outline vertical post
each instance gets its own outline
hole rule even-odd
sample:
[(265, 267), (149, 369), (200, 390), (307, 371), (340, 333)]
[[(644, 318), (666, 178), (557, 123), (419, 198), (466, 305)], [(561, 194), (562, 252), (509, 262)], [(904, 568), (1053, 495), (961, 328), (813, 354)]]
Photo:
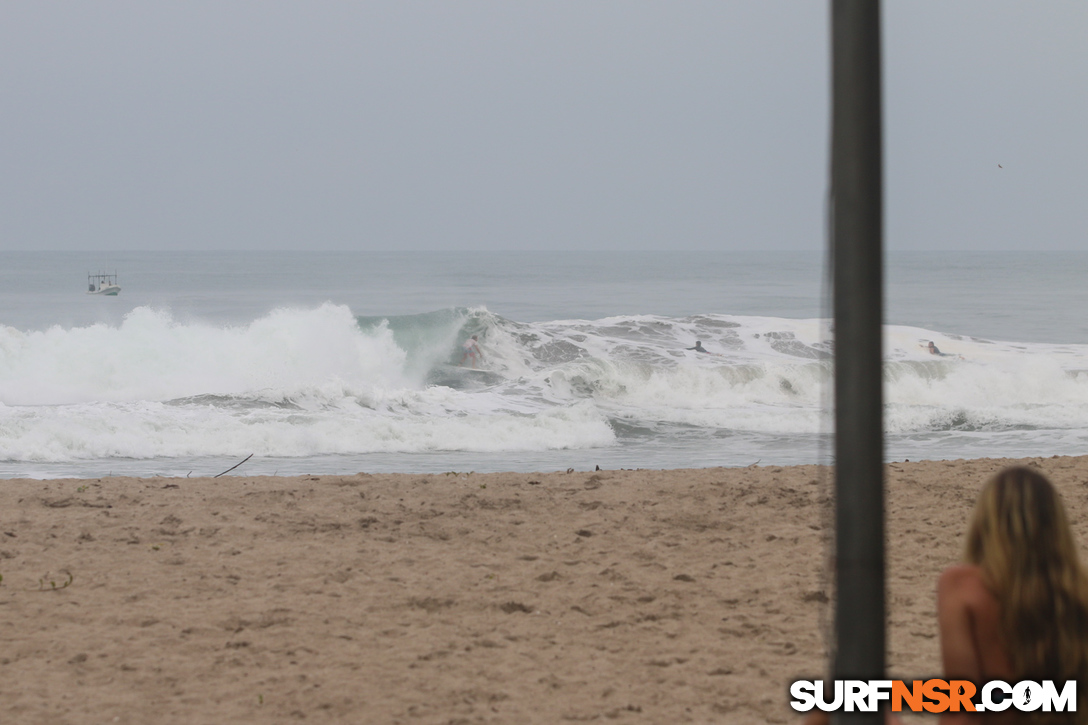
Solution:
[[(883, 679), (885, 670), (885, 610), (883, 498), (882, 293), (882, 150), (880, 0), (832, 0), (832, 234), (834, 277), (836, 529), (836, 648), (832, 670), (833, 679)], [(883, 713), (838, 716), (840, 721), (883, 723)]]

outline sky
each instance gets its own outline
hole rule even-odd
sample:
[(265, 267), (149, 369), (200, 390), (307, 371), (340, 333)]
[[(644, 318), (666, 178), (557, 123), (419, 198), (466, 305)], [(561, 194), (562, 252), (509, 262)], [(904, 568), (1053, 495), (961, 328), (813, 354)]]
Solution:
[[(0, 2), (0, 250), (723, 250), (817, 250), (823, 248), (828, 159), (829, 3), (812, 0), (372, 0), (365, 2), (246, 0)], [(1078, 0), (884, 0), (886, 244), (889, 250), (1088, 250), (1088, 4)]]

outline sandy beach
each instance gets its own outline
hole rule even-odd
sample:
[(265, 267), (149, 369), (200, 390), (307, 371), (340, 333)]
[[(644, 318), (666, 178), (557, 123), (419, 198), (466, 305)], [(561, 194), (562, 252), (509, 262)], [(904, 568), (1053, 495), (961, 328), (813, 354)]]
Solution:
[[(827, 468), (803, 466), (724, 469), (425, 475), (9, 480), (0, 482), (0, 691), (5, 723), (184, 723), (363, 722), (371, 723), (790, 722), (788, 682), (824, 674), (831, 607), (829, 561), (832, 478)], [(988, 475), (1014, 461), (896, 462), (888, 466), (889, 664), (892, 675), (908, 677), (939, 672), (934, 586), (938, 572), (959, 557), (961, 538), (976, 492)], [(1022, 461), (1045, 471), (1061, 490), (1082, 543), (1088, 536), (1088, 458), (1057, 457)]]

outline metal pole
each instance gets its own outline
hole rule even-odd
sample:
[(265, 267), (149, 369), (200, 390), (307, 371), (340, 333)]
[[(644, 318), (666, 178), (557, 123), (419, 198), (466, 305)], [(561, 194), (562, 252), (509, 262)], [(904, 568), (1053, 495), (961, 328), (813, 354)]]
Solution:
[[(882, 145), (880, 19), (880, 0), (832, 0), (832, 235), (834, 271), (836, 530), (836, 648), (832, 670), (833, 679), (883, 679), (885, 670), (885, 593), (884, 570), (882, 369)], [(883, 723), (882, 713), (838, 716), (838, 720), (853, 723)]]

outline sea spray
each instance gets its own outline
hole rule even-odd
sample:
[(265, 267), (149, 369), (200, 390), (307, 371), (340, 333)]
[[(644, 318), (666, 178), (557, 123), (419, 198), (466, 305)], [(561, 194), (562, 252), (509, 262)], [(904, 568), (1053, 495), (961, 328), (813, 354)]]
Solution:
[[(240, 325), (177, 318), (162, 308), (136, 307), (119, 322), (28, 331), (0, 327), (0, 458), (8, 462), (179, 459), (256, 454), (258, 459), (466, 452), (482, 453), (599, 450), (627, 446), (673, 452), (682, 464), (684, 451), (719, 447), (725, 460), (758, 459), (762, 450), (786, 460), (811, 460), (820, 439), (830, 431), (829, 389), (834, 343), (826, 321), (709, 314), (674, 317), (632, 315), (590, 320), (516, 321), (479, 307), (446, 309), (415, 315), (358, 317), (344, 305), (325, 304), (310, 308), (281, 308)], [(1077, 444), (1088, 423), (1088, 346), (988, 341), (912, 327), (886, 327), (886, 418), (890, 451), (957, 451), (1006, 453), (1038, 446), (1059, 452)], [(479, 371), (459, 366), (461, 345), (471, 334), (479, 337), (484, 356)], [(925, 346), (932, 339), (943, 354), (932, 355)], [(692, 350), (697, 340), (709, 353)]]
[(0, 402), (9, 405), (59, 405), (90, 402), (164, 401), (185, 396), (247, 394), (270, 390), (283, 391), (335, 381), (362, 386), (404, 386), (405, 353), (394, 343), (392, 333), (382, 326), (366, 331), (360, 329), (348, 308), (329, 304), (308, 311), (281, 309), (243, 326), (217, 326), (197, 321), (180, 323), (165, 311), (137, 307), (116, 327), (101, 324), (66, 329), (59, 327), (25, 333), (9, 328), (0, 331)]

